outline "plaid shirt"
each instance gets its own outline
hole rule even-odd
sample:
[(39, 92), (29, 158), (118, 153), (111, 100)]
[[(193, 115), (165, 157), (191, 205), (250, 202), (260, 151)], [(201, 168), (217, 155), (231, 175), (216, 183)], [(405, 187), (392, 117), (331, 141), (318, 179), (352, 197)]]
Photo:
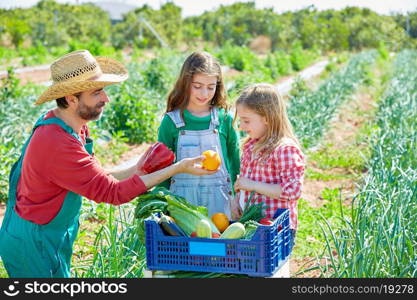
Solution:
[[(297, 201), (301, 195), (302, 186), (305, 166), (305, 162), (304, 155), (298, 147), (292, 144), (285, 143), (273, 150), (267, 159), (259, 159), (259, 155), (253, 157), (252, 153), (256, 140), (253, 139), (244, 145), (241, 160), (241, 171), (240, 176), (245, 177), (251, 180), (271, 184), (280, 184), (282, 191), (279, 199), (273, 199), (255, 192), (251, 200), (257, 203), (263, 202), (269, 207), (265, 212), (266, 217), (272, 218), (275, 212), (279, 208), (289, 208), (290, 212), (290, 229), (296, 229), (298, 216), (297, 207)], [(244, 201), (247, 202), (250, 192), (246, 191)]]

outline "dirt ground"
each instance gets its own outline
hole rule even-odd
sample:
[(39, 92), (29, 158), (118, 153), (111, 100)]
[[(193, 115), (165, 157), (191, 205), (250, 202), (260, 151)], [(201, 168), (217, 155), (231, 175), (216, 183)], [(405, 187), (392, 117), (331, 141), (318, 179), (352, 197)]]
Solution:
[[(30, 67), (20, 69), (15, 73), (16, 77), (20, 80), (20, 84), (23, 85), (29, 83), (29, 82), (37, 84), (47, 82), (51, 80), (51, 74), (49, 68), (49, 66), (45, 65), (46, 66)], [(2, 73), (1, 72), (0, 76), (0, 80), (8, 75)]]

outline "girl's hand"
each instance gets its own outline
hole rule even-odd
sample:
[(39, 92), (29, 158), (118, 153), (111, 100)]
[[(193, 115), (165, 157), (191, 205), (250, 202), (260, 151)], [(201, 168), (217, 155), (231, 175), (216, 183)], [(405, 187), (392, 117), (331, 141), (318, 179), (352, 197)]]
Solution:
[(242, 190), (248, 191), (250, 192), (254, 190), (255, 190), (255, 182), (245, 177), (240, 177), (235, 181), (234, 188), (236, 192)]
[(240, 206), (239, 201), (239, 197), (240, 193), (236, 193), (234, 198), (232, 199), (231, 204), (231, 208), (230, 206), (231, 212), (231, 216), (232, 220), (237, 220), (241, 217), (243, 212), (242, 213), (242, 209)]

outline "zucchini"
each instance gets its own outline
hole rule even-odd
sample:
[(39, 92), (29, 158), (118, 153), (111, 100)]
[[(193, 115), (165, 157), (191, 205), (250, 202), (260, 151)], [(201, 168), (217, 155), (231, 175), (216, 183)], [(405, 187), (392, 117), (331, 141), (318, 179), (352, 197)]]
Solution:
[(212, 233), (210, 225), (205, 219), (201, 219), (196, 228), (196, 233), (197, 237), (210, 238), (212, 237)]
[(245, 228), (243, 224), (239, 222), (235, 222), (227, 227), (225, 231), (221, 234), (220, 238), (225, 239), (238, 239), (242, 238), (245, 234)]

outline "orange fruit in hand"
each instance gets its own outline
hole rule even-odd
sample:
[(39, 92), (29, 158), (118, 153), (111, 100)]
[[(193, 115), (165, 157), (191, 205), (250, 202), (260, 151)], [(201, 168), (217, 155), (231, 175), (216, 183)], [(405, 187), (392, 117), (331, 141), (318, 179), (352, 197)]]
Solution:
[(227, 216), (223, 213), (215, 213), (210, 217), (217, 228), (221, 233), (230, 225), (230, 222)]
[(205, 159), (202, 161), (202, 165), (204, 169), (211, 170), (217, 170), (221, 163), (220, 157), (218, 153), (212, 150), (207, 150), (202, 153), (203, 156), (205, 156)]

